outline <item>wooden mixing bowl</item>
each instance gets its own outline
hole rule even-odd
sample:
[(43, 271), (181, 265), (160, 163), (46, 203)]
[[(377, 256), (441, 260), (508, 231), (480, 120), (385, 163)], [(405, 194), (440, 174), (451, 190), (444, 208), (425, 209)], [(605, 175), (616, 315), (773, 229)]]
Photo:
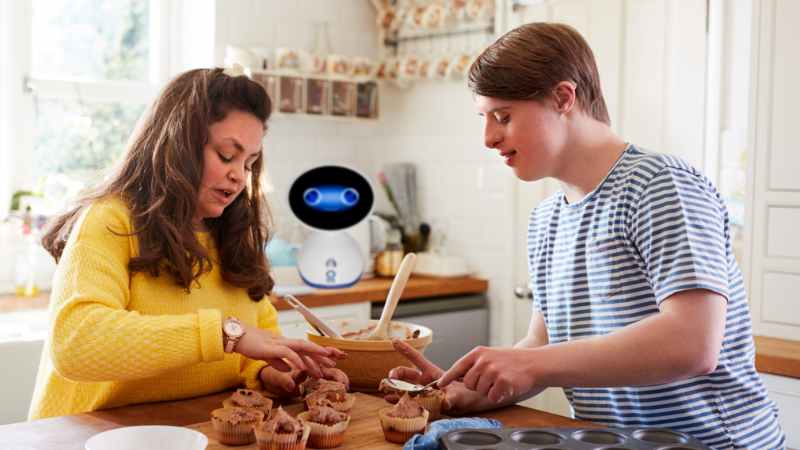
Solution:
[[(348, 375), (350, 382), (351, 390), (362, 392), (376, 392), (379, 384), (382, 379), (387, 377), (390, 370), (395, 367), (402, 366), (413, 366), (409, 360), (395, 350), (390, 340), (373, 340), (339, 339), (319, 335), (314, 332), (308, 332), (307, 337), (310, 341), (323, 346), (335, 347), (347, 353), (347, 358), (337, 361), (337, 367)], [(423, 326), (405, 322), (391, 321), (391, 337), (398, 337), (396, 327), (406, 327), (412, 331), (420, 330), (418, 338), (405, 339), (411, 346), (421, 352), (432, 342), (432, 329)], [(349, 330), (345, 327), (337, 327), (343, 332), (357, 330)], [(370, 324), (374, 325), (377, 321), (371, 319)]]

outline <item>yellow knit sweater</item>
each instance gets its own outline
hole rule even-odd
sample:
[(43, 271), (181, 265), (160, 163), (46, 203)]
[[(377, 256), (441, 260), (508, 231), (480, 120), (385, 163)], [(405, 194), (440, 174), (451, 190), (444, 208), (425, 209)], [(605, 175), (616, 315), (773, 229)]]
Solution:
[(50, 332), (44, 347), (29, 415), (32, 419), (90, 411), (130, 404), (186, 398), (220, 391), (243, 383), (250, 388), (261, 388), (258, 373), (266, 363), (250, 360), (240, 355), (224, 353), (221, 326), (223, 317), (235, 316), (245, 323), (278, 332), (277, 313), (268, 298), (254, 303), (243, 289), (228, 285), (222, 279), (216, 259), (216, 250), (208, 233), (198, 233), (199, 238), (207, 247), (214, 266), (212, 271), (203, 275), (188, 293), (167, 273), (155, 278), (142, 272), (130, 273), (127, 262), (138, 252), (137, 241), (130, 234), (132, 230), (129, 208), (119, 199), (109, 199), (95, 203), (84, 212), (71, 233), (54, 276), (50, 305)]

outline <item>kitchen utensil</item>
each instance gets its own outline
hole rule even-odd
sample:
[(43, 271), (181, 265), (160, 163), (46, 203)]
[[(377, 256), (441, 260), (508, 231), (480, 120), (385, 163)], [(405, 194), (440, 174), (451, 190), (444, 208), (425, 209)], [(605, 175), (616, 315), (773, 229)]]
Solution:
[(309, 324), (322, 335), (337, 338), (342, 338), (339, 333), (329, 326), (292, 295), (285, 295), (283, 298), (308, 321)]
[(207, 437), (199, 432), (185, 427), (167, 426), (133, 426), (114, 429), (99, 433), (88, 439), (85, 444), (86, 450), (127, 450), (150, 449), (193, 450), (199, 450), (206, 449), (208, 442)]
[(511, 450), (523, 447), (528, 448), (551, 448), (585, 450), (595, 450), (617, 448), (640, 450), (668, 449), (673, 450), (710, 450), (707, 446), (703, 445), (699, 440), (679, 431), (662, 428), (522, 428), (482, 429), (462, 429), (447, 432), (440, 437), (440, 441), (446, 450), (472, 450), (489, 447), (499, 450)]
[(383, 380), (387, 386), (391, 388), (397, 390), (411, 393), (415, 393), (424, 391), (431, 388), (434, 388), (441, 378), (438, 378), (429, 383), (425, 385), (421, 385), (394, 378), (387, 378)]
[(367, 338), (369, 340), (388, 339), (389, 324), (393, 315), (402, 292), (411, 274), (416, 258), (415, 253), (409, 253), (404, 257), (399, 270), (392, 283), (378, 324), (375, 329)]
[[(306, 334), (308, 340), (318, 345), (340, 349), (347, 354), (347, 358), (336, 361), (336, 367), (346, 373), (350, 381), (351, 390), (361, 392), (377, 392), (380, 381), (388, 376), (390, 370), (399, 366), (410, 366), (411, 362), (402, 354), (395, 349), (391, 340), (370, 340), (346, 338), (338, 339), (319, 335), (311, 331)], [(393, 336), (403, 335), (408, 336), (403, 341), (422, 353), (432, 341), (434, 332), (428, 327), (407, 322), (393, 321), (391, 327)], [(345, 337), (352, 332), (357, 332), (363, 329), (376, 324), (378, 320), (372, 320), (368, 324), (344, 319), (338, 328)]]

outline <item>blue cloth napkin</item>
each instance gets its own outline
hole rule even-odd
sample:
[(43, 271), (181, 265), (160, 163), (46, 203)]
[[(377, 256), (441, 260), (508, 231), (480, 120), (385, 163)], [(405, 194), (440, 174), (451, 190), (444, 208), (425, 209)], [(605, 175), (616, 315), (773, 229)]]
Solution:
[(455, 429), (472, 428), (480, 428), (489, 429), (502, 427), (502, 423), (494, 419), (478, 418), (467, 418), (445, 419), (432, 422), (428, 427), (428, 431), (424, 434), (415, 434), (406, 442), (403, 448), (405, 450), (440, 450), (444, 448), (440, 443), (439, 438), (447, 432)]

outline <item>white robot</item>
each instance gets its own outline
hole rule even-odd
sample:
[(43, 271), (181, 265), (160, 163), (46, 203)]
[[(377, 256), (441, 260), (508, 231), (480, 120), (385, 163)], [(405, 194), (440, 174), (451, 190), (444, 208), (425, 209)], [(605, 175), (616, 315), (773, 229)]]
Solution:
[(301, 277), (306, 284), (316, 288), (340, 288), (352, 286), (361, 278), (365, 265), (361, 250), (356, 240), (344, 231), (358, 224), (369, 216), (374, 204), (374, 192), (368, 180), (358, 172), (350, 168), (340, 166), (331, 165), (313, 168), (303, 173), (293, 182), (289, 192), (289, 205), (294, 215), (303, 223), (313, 230), (298, 252), (297, 267)]

